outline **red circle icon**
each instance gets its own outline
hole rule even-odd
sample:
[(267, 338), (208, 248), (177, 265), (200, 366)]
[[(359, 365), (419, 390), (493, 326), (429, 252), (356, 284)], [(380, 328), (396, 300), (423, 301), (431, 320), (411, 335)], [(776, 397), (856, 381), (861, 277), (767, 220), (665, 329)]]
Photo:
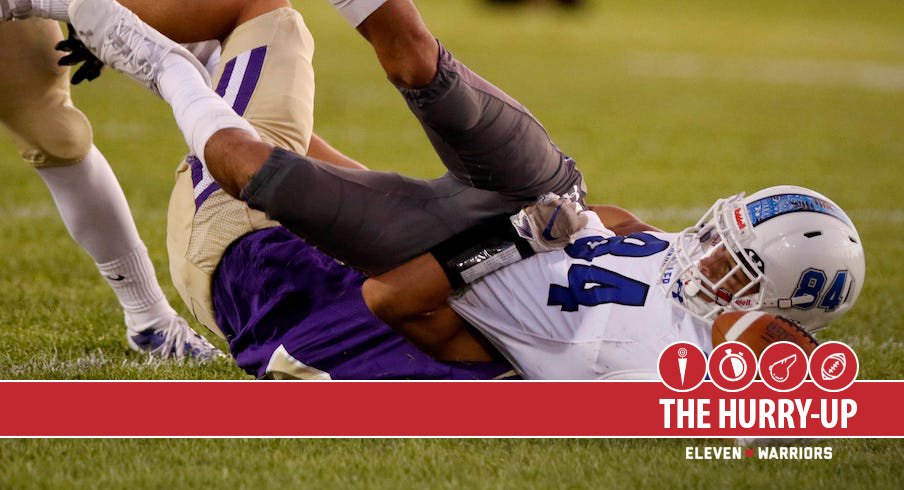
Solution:
[(786, 341), (780, 341), (767, 346), (759, 357), (759, 376), (767, 386), (776, 391), (783, 392), (791, 391), (801, 386), (807, 377), (808, 367), (808, 361), (805, 353), (801, 347), (794, 343)]
[(699, 346), (686, 342), (676, 342), (666, 347), (660, 354), (658, 363), (659, 375), (664, 384), (674, 391), (685, 392), (695, 389), (702, 383), (706, 376), (706, 358)]
[(859, 361), (853, 350), (847, 345), (841, 342), (831, 341), (819, 345), (812, 353), (810, 357), (809, 368), (810, 376), (816, 385), (826, 391), (835, 392), (845, 390), (856, 380), (859, 370)]
[(709, 359), (709, 370), (710, 378), (716, 386), (725, 391), (733, 392), (743, 390), (751, 384), (757, 375), (757, 362), (756, 357), (751, 348), (740, 342), (724, 342), (715, 347)]

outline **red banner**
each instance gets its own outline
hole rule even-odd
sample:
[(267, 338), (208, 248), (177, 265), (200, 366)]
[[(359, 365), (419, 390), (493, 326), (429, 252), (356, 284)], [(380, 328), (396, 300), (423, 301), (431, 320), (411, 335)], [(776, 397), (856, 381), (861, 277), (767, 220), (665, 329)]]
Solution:
[(721, 391), (708, 380), (692, 392), (674, 392), (659, 382), (392, 382), (133, 381), (0, 381), (0, 437), (265, 437), (276, 436), (395, 437), (400, 436), (449, 437), (904, 437), (904, 423), (896, 400), (904, 399), (904, 381), (858, 381), (842, 392), (827, 392), (808, 381), (791, 392), (775, 392), (759, 381), (739, 393)]

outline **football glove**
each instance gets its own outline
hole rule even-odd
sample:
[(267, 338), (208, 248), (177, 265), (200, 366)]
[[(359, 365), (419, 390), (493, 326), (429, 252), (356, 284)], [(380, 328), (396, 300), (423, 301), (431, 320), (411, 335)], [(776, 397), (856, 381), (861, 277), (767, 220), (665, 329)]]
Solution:
[(58, 43), (54, 49), (68, 54), (62, 57), (57, 63), (61, 66), (75, 66), (82, 63), (74, 72), (71, 79), (71, 84), (76, 85), (85, 80), (91, 81), (99, 77), (104, 66), (103, 62), (93, 55), (81, 40), (77, 36), (74, 28), (72, 24), (68, 24), (68, 38)]
[(588, 222), (588, 217), (581, 214), (584, 208), (575, 195), (560, 196), (553, 193), (548, 193), (543, 195), (532, 205), (525, 207), (517, 214), (511, 217), (512, 224), (520, 236), (529, 242), (534, 251), (539, 253), (548, 251), (561, 249), (571, 243), (571, 236), (585, 228)]

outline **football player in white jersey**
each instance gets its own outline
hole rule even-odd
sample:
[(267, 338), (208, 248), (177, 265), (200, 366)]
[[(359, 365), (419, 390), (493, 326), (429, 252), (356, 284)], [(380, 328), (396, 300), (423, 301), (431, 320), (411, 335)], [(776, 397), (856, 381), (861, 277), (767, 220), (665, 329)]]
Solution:
[(760, 310), (797, 320), (812, 332), (822, 328), (852, 307), (862, 288), (865, 271), (864, 253), (859, 235), (847, 215), (828, 198), (808, 189), (792, 186), (779, 186), (765, 189), (745, 198), (742, 194), (718, 201), (698, 224), (680, 233), (661, 233), (636, 222), (631, 227), (651, 230), (621, 234), (596, 219), (596, 213), (588, 212), (591, 221), (563, 250), (541, 253), (482, 278), (451, 299), (450, 306), (487, 336), (526, 377), (536, 379), (574, 379), (654, 377), (658, 355), (670, 342), (687, 341), (711, 350), (711, 324), (724, 311)]
[[(63, 39), (58, 22), (31, 19), (14, 22), (0, 22), (0, 123), (12, 137), (23, 159), (34, 167), (49, 189), (70, 234), (89, 254), (116, 295), (123, 309), (128, 343), (132, 349), (162, 357), (209, 359), (220, 351), (194, 332), (169, 304), (158, 283), (147, 251), (137, 231), (124, 195), (106, 159), (92, 143), (92, 130), (87, 118), (72, 105), (69, 92), (68, 70), (57, 65), (58, 54), (53, 47)], [(9, 9), (10, 2), (0, 5), (0, 20), (9, 20), (15, 12)]]
[[(739, 196), (719, 201), (698, 224), (679, 234), (663, 234), (616, 207), (584, 211), (586, 226), (570, 235), (565, 249), (537, 254), (473, 282), (451, 300), (452, 307), (479, 329), (529, 379), (576, 379), (651, 376), (660, 348), (675, 340), (689, 340), (708, 349), (711, 321), (723, 311), (753, 309), (777, 311), (815, 330), (850, 308), (858, 296), (864, 277), (864, 258), (859, 236), (847, 216), (829, 199), (805, 188), (769, 188), (745, 199)], [(110, 0), (75, 0), (73, 20), (97, 54), (164, 96), (172, 104), (188, 143), (227, 191), (234, 196), (251, 183), (273, 177), (255, 175), (271, 159), (294, 159), (298, 165), (318, 166), (259, 141), (253, 128), (204, 92), (205, 84), (183, 53), (136, 20), (121, 13)], [(451, 284), (435, 255), (426, 254), (366, 282), (363, 293), (369, 308), (428, 351), (434, 351), (449, 334), (466, 328), (460, 318), (446, 314)], [(410, 2), (389, 0), (359, 26), (366, 38), (384, 29), (423, 28), (419, 17)], [(435, 44), (417, 42), (406, 47), (404, 38), (398, 48), (374, 43), (383, 67), (397, 59), (416, 65), (437, 55)], [(117, 35), (103, 25), (126, 26), (134, 45), (129, 50), (103, 40), (105, 35)], [(333, 179), (369, 179), (362, 172), (331, 172)], [(178, 93), (171, 88), (179, 64), (186, 70)], [(414, 104), (431, 105), (433, 99), (415, 97)], [(185, 98), (186, 87), (193, 84), (198, 94)], [(335, 230), (306, 230), (315, 237)], [(303, 193), (318, 191), (310, 187), (300, 185), (296, 189)], [(540, 227), (525, 233), (537, 240)], [(516, 167), (530, 164), (520, 159), (509, 164)], [(448, 68), (441, 56), (437, 70)], [(403, 15), (386, 18), (395, 9)], [(501, 174), (512, 168), (497, 167)], [(280, 194), (290, 201), (296, 196)]]

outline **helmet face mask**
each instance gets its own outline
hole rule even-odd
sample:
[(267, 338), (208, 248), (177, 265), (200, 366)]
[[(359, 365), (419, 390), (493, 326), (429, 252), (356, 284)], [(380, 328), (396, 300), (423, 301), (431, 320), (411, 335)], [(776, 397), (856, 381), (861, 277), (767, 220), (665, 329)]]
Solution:
[(716, 202), (697, 224), (680, 232), (673, 255), (663, 269), (678, 265), (671, 272), (677, 279), (671, 283), (672, 298), (695, 315), (707, 321), (713, 321), (722, 311), (742, 311), (759, 309), (763, 304), (767, 279), (760, 269), (753, 265), (756, 261), (749, 257), (743, 247), (742, 237), (729, 226), (733, 210), (737, 208), (743, 200), (743, 193)]
[(779, 186), (760, 191), (746, 198), (741, 194), (718, 200), (696, 224), (680, 233), (671, 252), (663, 264), (661, 285), (672, 300), (699, 318), (711, 323), (721, 312), (759, 310), (782, 315), (798, 321), (811, 331), (817, 330), (852, 307), (862, 286), (865, 273), (863, 250), (856, 230), (845, 213), (827, 198), (811, 190), (793, 186)]

